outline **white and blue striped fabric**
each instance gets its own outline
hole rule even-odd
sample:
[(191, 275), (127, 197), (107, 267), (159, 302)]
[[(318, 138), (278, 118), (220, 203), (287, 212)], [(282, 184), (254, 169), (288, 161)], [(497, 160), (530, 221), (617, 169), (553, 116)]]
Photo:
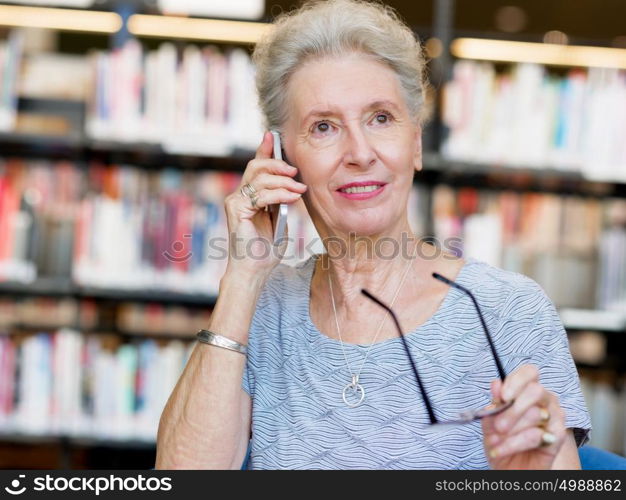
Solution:
[[(275, 268), (258, 301), (250, 332), (248, 360), (242, 386), (252, 398), (252, 434), (248, 469), (484, 469), (489, 467), (483, 449), (480, 422), (458, 426), (430, 427), (423, 400), (400, 339), (385, 340), (373, 346), (359, 378), (367, 390), (364, 403), (356, 408), (347, 407), (342, 400), (342, 390), (350, 379), (339, 341), (320, 333), (309, 316), (310, 281), (317, 255), (293, 267), (281, 263)], [(542, 384), (558, 395), (566, 414), (566, 425), (574, 430), (579, 446), (587, 440), (591, 425), (564, 329), (552, 302), (534, 281), (520, 274), (504, 271), (470, 257), (455, 280), (475, 294), (508, 374), (524, 363), (538, 365)], [(436, 313), (417, 329), (406, 334), (406, 339), (438, 419), (445, 421), (455, 417), (463, 410), (485, 406), (490, 402), (490, 382), (498, 376), (479, 318), (469, 298), (458, 290), (450, 289)], [(368, 346), (346, 344), (346, 353), (352, 366), (360, 366)]]

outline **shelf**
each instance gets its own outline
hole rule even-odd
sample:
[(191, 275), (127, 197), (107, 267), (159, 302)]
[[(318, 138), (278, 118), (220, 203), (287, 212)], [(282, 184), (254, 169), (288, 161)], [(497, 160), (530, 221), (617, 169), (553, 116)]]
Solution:
[(23, 96), (18, 97), (18, 109), (21, 111), (43, 113), (51, 113), (58, 114), (84, 116), (86, 107), (85, 102), (78, 100), (46, 98)]
[(62, 159), (69, 159), (76, 158), (80, 153), (83, 141), (80, 137), (74, 136), (63, 136), (31, 134), (0, 133), (0, 145), (2, 157), (23, 157)]
[(51, 325), (38, 325), (23, 323), (0, 324), (0, 332), (7, 331), (13, 334), (18, 333), (31, 334), (35, 332), (52, 332), (66, 327), (76, 328), (81, 334), (90, 335), (109, 335), (111, 334), (129, 339), (177, 340), (186, 341), (195, 341), (196, 337), (194, 332), (183, 334), (178, 334), (161, 332), (139, 331), (133, 331), (121, 330), (115, 327), (108, 328), (106, 327), (84, 328), (77, 326), (73, 326), (71, 323)]
[[(111, 164), (125, 164), (158, 169), (165, 167), (243, 172), (248, 161), (254, 157), (254, 151), (237, 149), (227, 156), (206, 156), (193, 153), (170, 153), (158, 143), (126, 142), (92, 139), (85, 136), (84, 129), (85, 103), (78, 101), (20, 97), (18, 107), (22, 111), (65, 115), (73, 124), (73, 133), (65, 136), (51, 136), (36, 134), (0, 133), (0, 150), (3, 156), (16, 156), (73, 160), (80, 162), (98, 161)], [(585, 179), (580, 172), (550, 168), (532, 168), (468, 162), (446, 159), (436, 152), (424, 151), (423, 156), (423, 171), (416, 175), (416, 181), (428, 184), (446, 183), (457, 186), (469, 186), (500, 190), (535, 191), (603, 197), (626, 197), (626, 183)]]
[(127, 143), (86, 139), (80, 135), (62, 136), (31, 134), (0, 133), (0, 149), (2, 157), (20, 157), (88, 162), (92, 160), (151, 168), (161, 168), (174, 166), (178, 168), (236, 171), (242, 172), (246, 164), (254, 155), (253, 151), (237, 149), (230, 155), (224, 157), (189, 154), (176, 154), (165, 151), (160, 145), (151, 143)]
[[(204, 306), (213, 306), (217, 300), (216, 296), (197, 294), (186, 294), (168, 291), (145, 290), (106, 289), (91, 287), (83, 287), (74, 285), (68, 280), (48, 278), (41, 278), (31, 284), (11, 282), (0, 282), (0, 295), (45, 296), (65, 297), (81, 299), (92, 299), (119, 302), (149, 302)], [(615, 311), (563, 308), (559, 312), (566, 330), (592, 330), (606, 332), (626, 332), (626, 314)], [(187, 338), (179, 335), (142, 332), (115, 331), (120, 335), (133, 337), (158, 336), (170, 338)], [(96, 330), (105, 330), (103, 327)]]
[(72, 296), (76, 293), (76, 288), (69, 279), (55, 278), (39, 278), (34, 282), (29, 284), (25, 283), (10, 281), (0, 281), (0, 295), (12, 294), (17, 295), (36, 295), (59, 296), (65, 297)]
[(550, 167), (539, 169), (533, 168), (496, 165), (490, 165), (447, 159), (436, 153), (425, 152), (423, 156), (423, 171), (416, 175), (416, 182), (437, 183), (443, 183), (461, 187), (465, 186), (485, 189), (546, 192), (558, 194), (577, 194), (594, 197), (626, 197), (626, 183), (616, 182), (602, 182), (586, 179), (579, 172), (555, 169)]
[(146, 332), (120, 330), (115, 328), (111, 329), (104, 329), (101, 328), (97, 329), (85, 330), (84, 333), (91, 334), (100, 334), (111, 333), (125, 338), (134, 339), (167, 340), (173, 341), (174, 340), (178, 340), (186, 342), (196, 341), (196, 337), (195, 332), (184, 334), (179, 334), (144, 331)]
[[(243, 173), (247, 162), (255, 155), (253, 151), (237, 150), (227, 157), (200, 156), (192, 154), (174, 154), (164, 151), (160, 145), (147, 143), (128, 143), (36, 135), (10, 134), (0, 134), (0, 148), (3, 156), (21, 156), (41, 158), (60, 158), (78, 161), (98, 160), (110, 163), (125, 164), (158, 169), (169, 166), (186, 169), (229, 171)], [(626, 197), (626, 183), (616, 182), (603, 182), (586, 179), (578, 172), (549, 168), (541, 169), (480, 164), (446, 159), (434, 152), (423, 152), (423, 170), (416, 175), (416, 182), (430, 184), (442, 183), (457, 186), (464, 186), (500, 190), (535, 191), (563, 194), (577, 194), (595, 197)]]
[(566, 329), (573, 330), (587, 330), (605, 332), (626, 332), (626, 313), (615, 311), (563, 308), (559, 312), (561, 319)]
[(106, 300), (121, 302), (127, 301), (132, 302), (156, 302), (211, 306), (215, 304), (217, 297), (211, 295), (178, 293), (164, 290), (141, 290), (107, 289), (74, 285), (69, 279), (40, 278), (31, 284), (20, 283), (7, 281), (0, 283), (0, 295), (17, 295), (30, 296), (35, 295), (76, 298)]
[(156, 442), (152, 441), (136, 439), (123, 439), (99, 437), (86, 435), (77, 435), (33, 434), (0, 432), (0, 442), (31, 445), (54, 444), (69, 444), (73, 446), (92, 447), (120, 448), (125, 449), (139, 449), (152, 450), (156, 448)]
[(140, 302), (166, 302), (197, 305), (213, 305), (216, 300), (215, 296), (199, 294), (189, 294), (160, 290), (135, 290), (113, 289), (107, 289), (91, 287), (78, 287), (76, 294), (82, 298), (91, 298), (105, 300)]

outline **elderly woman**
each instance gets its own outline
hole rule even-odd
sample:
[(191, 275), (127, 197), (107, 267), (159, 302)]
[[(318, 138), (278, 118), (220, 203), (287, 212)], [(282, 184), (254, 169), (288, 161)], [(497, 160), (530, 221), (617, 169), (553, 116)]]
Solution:
[[(248, 468), (502, 468), (580, 468), (576, 447), (586, 440), (590, 424), (564, 330), (551, 301), (533, 280), (472, 259), (461, 259), (420, 241), (411, 231), (406, 212), (414, 173), (421, 169), (421, 120), (424, 102), (423, 55), (412, 33), (391, 10), (380, 5), (348, 0), (313, 2), (279, 18), (270, 34), (255, 49), (258, 93), (268, 128), (281, 131), (286, 161), (272, 159), (272, 134), (266, 133), (254, 159), (246, 166), (240, 190), (228, 196), (225, 205), (231, 237), (231, 254), (208, 329), (196, 347), (161, 417), (156, 468), (240, 468), (250, 448)], [(273, 238), (269, 204), (293, 203), (302, 198), (327, 251), (293, 267), (280, 262), (280, 255), (266, 250)], [(493, 401), (505, 410), (460, 425), (432, 426), (432, 421), (450, 421), (463, 410), (488, 407)], [(391, 315), (360, 292), (364, 288), (395, 310), (403, 337), (399, 335)], [(477, 310), (469, 294), (432, 278), (435, 272), (454, 281), (476, 298)], [(481, 320), (494, 341), (495, 357)]]

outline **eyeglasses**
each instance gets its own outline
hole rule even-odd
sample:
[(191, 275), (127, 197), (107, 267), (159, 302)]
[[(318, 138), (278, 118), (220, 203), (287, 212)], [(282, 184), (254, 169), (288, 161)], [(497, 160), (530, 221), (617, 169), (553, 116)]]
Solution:
[[(436, 417), (433, 410), (432, 404), (417, 371), (417, 367), (408, 347), (405, 337), (402, 332), (397, 316), (392, 309), (366, 290), (362, 288), (361, 292), (370, 299), (389, 312), (393, 320), (403, 344), (425, 404), (431, 425), (445, 424), (450, 425), (470, 423), (470, 422), (501, 413), (512, 405), (513, 401), (505, 402), (496, 402), (485, 408), (467, 410), (459, 414), (458, 418), (450, 421), (439, 421)], [(490, 333), (485, 322), (479, 306), (474, 296), (469, 290), (455, 282), (437, 273), (432, 273), (433, 277), (461, 291), (470, 297), (477, 312), (489, 345), (500, 378), (503, 382), (506, 378), (506, 374), (496, 350)]]

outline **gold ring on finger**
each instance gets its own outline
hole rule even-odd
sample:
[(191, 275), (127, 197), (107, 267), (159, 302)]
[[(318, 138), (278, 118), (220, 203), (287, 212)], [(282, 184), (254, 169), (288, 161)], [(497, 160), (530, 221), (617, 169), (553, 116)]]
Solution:
[(242, 186), (241, 191), (242, 195), (246, 197), (250, 198), (255, 194), (257, 193), (256, 189), (249, 183), (247, 183)]
[(550, 413), (548, 409), (543, 407), (541, 408), (540, 409), (540, 422), (543, 424), (547, 423), (550, 419)]
[(555, 443), (557, 439), (555, 435), (547, 431), (545, 431), (542, 433), (540, 445), (542, 447), (547, 447)]

